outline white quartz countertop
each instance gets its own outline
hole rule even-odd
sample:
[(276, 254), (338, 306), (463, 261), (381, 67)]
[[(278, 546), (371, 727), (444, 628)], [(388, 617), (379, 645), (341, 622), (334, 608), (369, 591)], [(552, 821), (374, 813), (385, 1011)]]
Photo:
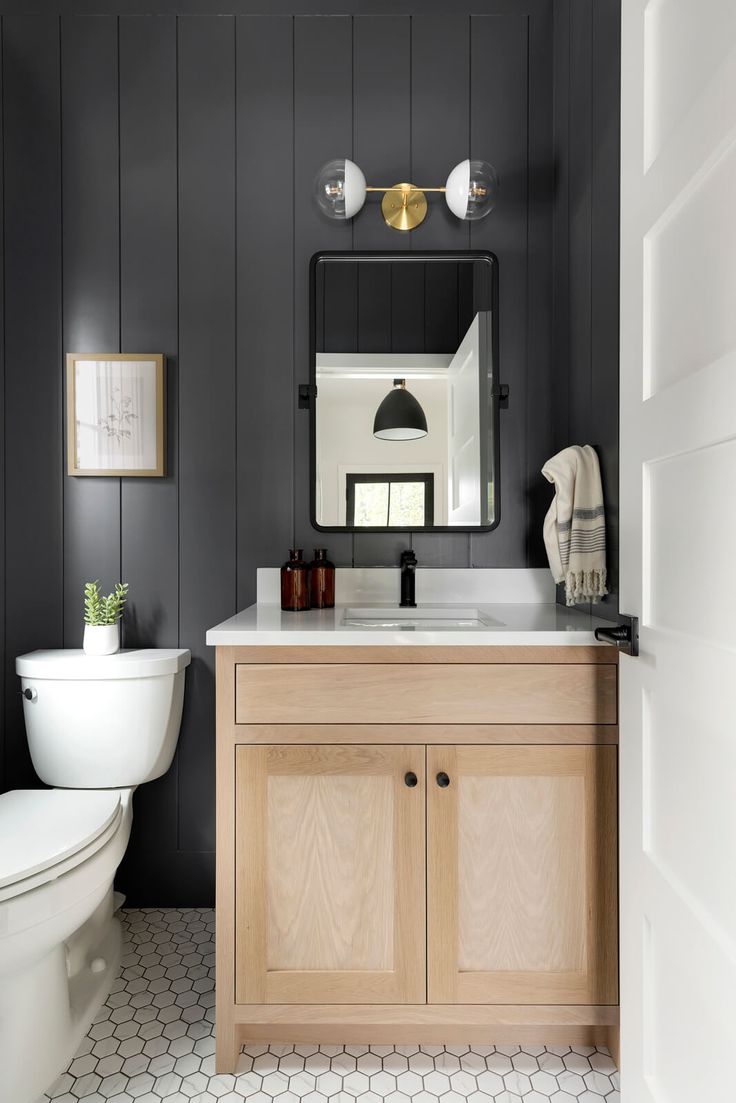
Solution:
[[(576, 609), (569, 609), (554, 603), (521, 602), (516, 604), (464, 602), (460, 605), (420, 602), (415, 612), (417, 618), (413, 624), (396, 623), (398, 603), (370, 602), (370, 612), (376, 623), (369, 626), (355, 624), (367, 602), (354, 602), (349, 605), (341, 604), (332, 609), (295, 613), (282, 611), (276, 603), (257, 603), (208, 630), (206, 638), (207, 645), (221, 646), (277, 645), (296, 646), (395, 646), (584, 645), (596, 644), (594, 628), (611, 626), (611, 622)], [(462, 621), (465, 614), (474, 614), (472, 627), (441, 626), (442, 618), (457, 616)], [(422, 619), (428, 620), (432, 627), (419, 627)]]

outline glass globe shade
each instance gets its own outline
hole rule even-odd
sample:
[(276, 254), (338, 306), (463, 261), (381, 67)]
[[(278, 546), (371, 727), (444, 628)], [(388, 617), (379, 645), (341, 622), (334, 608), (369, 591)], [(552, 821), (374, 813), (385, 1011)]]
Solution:
[(447, 179), (445, 196), (448, 207), (455, 216), (464, 220), (477, 220), (486, 216), (494, 206), (499, 186), (498, 177), (492, 165), (484, 161), (468, 159), (460, 163), (452, 169)]
[(359, 212), (365, 202), (366, 188), (365, 176), (359, 167), (349, 159), (343, 158), (329, 161), (321, 169), (314, 183), (314, 195), (320, 209), (328, 218), (340, 220), (350, 219)]

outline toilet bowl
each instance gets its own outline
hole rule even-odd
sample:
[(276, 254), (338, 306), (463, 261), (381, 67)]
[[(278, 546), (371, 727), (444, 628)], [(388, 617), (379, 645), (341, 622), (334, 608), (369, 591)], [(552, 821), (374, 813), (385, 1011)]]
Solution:
[(121, 934), (112, 882), (130, 837), (133, 792), (137, 785), (161, 776), (169, 768), (176, 748), (182, 712), (185, 670), (191, 658), (188, 650), (155, 650), (122, 651), (113, 656), (89, 657), (80, 651), (36, 652), (17, 658), (16, 671), (21, 677), (25, 723), (33, 765), (41, 780), (54, 788), (39, 790), (18, 790), (0, 795), (0, 1070), (0, 1103), (33, 1103), (68, 1065), (111, 987), (121, 961)]

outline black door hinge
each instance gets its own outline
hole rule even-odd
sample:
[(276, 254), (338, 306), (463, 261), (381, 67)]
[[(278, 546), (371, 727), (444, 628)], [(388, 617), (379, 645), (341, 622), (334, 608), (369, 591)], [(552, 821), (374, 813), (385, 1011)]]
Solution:
[(635, 657), (639, 655), (639, 622), (638, 617), (621, 614), (620, 618), (622, 622), (610, 628), (599, 627), (595, 629), (594, 634), (597, 641), (607, 643), (617, 647), (619, 651), (630, 656)]

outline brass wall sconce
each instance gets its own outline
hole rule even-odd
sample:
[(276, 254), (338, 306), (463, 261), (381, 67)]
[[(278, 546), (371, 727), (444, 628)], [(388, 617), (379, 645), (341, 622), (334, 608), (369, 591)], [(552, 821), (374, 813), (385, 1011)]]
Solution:
[(386, 223), (398, 231), (412, 231), (425, 220), (428, 209), (427, 193), (444, 193), (446, 202), (451, 212), (461, 220), (478, 220), (488, 215), (495, 204), (499, 183), (495, 169), (488, 162), (466, 159), (451, 170), (444, 187), (419, 187), (407, 182), (388, 186), (369, 186), (361, 169), (351, 160), (344, 158), (331, 161), (323, 166), (315, 181), (314, 192), (317, 203), (324, 214), (333, 219), (344, 220), (351, 219), (363, 208), (367, 192), (384, 192), (381, 208)]

